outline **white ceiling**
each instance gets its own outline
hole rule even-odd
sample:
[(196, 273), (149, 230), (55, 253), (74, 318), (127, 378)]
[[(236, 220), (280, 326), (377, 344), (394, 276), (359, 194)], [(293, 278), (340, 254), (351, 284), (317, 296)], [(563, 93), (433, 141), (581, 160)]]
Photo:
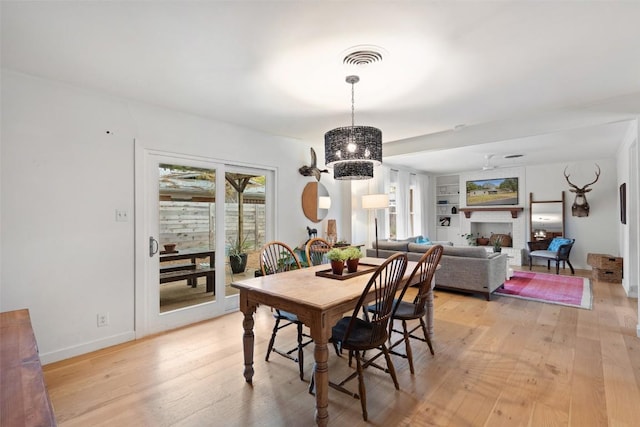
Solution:
[[(436, 173), (480, 169), (489, 153), (495, 165), (527, 164), (613, 158), (630, 120), (640, 115), (640, 2), (553, 2), (359, 1), (331, 2), (305, 1), (93, 2), (1, 1), (1, 55), (2, 67), (75, 85), (318, 144), (327, 130), (351, 123), (351, 91), (344, 79), (347, 74), (359, 74), (362, 80), (355, 87), (355, 123), (382, 128), (385, 162)], [(341, 65), (345, 50), (358, 45), (379, 45), (385, 52), (383, 62), (355, 70)], [(516, 160), (504, 160), (504, 154), (526, 154)]]

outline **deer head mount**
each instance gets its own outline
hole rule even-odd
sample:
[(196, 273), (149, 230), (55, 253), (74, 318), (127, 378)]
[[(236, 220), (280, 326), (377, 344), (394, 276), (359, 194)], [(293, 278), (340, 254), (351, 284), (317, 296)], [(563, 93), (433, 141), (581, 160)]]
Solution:
[(569, 180), (569, 176), (566, 172), (568, 165), (564, 171), (564, 175), (568, 183), (571, 187), (570, 191), (576, 194), (572, 207), (572, 216), (585, 217), (589, 215), (589, 211), (590, 207), (586, 198), (586, 193), (591, 191), (591, 188), (587, 188), (596, 182), (597, 182), (600, 175), (600, 167), (596, 163), (597, 170), (595, 173), (595, 180), (587, 184), (582, 187), (578, 187)]

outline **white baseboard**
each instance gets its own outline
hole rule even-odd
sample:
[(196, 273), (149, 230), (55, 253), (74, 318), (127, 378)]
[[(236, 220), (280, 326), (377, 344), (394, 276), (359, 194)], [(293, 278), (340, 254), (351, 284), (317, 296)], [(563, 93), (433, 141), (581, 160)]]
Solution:
[(134, 340), (135, 338), (135, 331), (131, 331), (120, 334), (89, 342), (83, 344), (62, 349), (46, 353), (41, 353), (40, 357), (42, 365), (48, 364), (105, 348), (111, 346)]

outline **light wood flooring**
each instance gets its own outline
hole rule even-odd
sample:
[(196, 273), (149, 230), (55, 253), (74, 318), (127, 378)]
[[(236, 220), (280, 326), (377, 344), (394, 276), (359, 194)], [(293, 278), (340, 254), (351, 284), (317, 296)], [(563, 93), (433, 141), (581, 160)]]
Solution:
[[(387, 426), (640, 426), (640, 339), (636, 337), (637, 299), (627, 299), (620, 285), (599, 282), (593, 283), (593, 311), (496, 296), (489, 303), (483, 297), (436, 291), (435, 308), (435, 356), (431, 356), (425, 346), (414, 345), (415, 376), (410, 374), (406, 360), (393, 357), (401, 389), (397, 392), (387, 374), (372, 368), (365, 371), (370, 425)], [(273, 322), (269, 309), (261, 306), (256, 316), (255, 372), (253, 388), (243, 381), (242, 316), (238, 313), (45, 366), (44, 373), (59, 426), (310, 426), (314, 424), (314, 397), (307, 393), (307, 383), (299, 380), (296, 364), (275, 354), (265, 363), (264, 357)], [(349, 426), (368, 425), (361, 418), (360, 402), (330, 388), (329, 393), (330, 425)], [(345, 360), (330, 352), (330, 378), (342, 378), (350, 371)], [(295, 328), (281, 330), (277, 344), (295, 342)], [(305, 350), (306, 377), (311, 373), (313, 354), (311, 345)]]

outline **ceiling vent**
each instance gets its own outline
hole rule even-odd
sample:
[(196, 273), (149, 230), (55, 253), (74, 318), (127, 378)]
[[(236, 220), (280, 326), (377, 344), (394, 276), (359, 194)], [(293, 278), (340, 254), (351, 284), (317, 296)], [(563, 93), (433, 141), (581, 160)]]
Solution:
[(381, 62), (383, 58), (382, 49), (372, 46), (355, 46), (344, 52), (343, 64), (351, 66), (365, 66), (376, 63)]

